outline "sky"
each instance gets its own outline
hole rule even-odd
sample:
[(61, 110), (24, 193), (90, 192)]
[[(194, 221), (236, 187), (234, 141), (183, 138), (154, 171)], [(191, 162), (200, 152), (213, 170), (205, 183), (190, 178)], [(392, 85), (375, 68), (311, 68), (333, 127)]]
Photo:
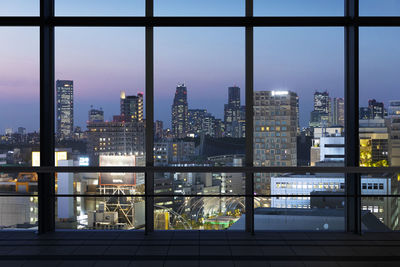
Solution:
[[(176, 85), (183, 82), (187, 84), (189, 108), (205, 108), (219, 118), (223, 118), (223, 106), (227, 101), (228, 86), (240, 86), (244, 105), (245, 42), (244, 28), (158, 28), (154, 29), (155, 119), (164, 120), (165, 126), (170, 127), (171, 106)], [(130, 95), (145, 91), (144, 56), (144, 28), (75, 28), (61, 27), (56, 29), (56, 79), (74, 79), (75, 124), (85, 128), (89, 106), (103, 107), (107, 121), (119, 112), (119, 94), (122, 89)], [(307, 124), (312, 106), (313, 93), (317, 90), (328, 90), (332, 97), (342, 97), (344, 90), (344, 29), (339, 27), (320, 28), (310, 27), (254, 28), (254, 90), (292, 90), (300, 96), (300, 122), (303, 127)], [(26, 27), (0, 27), (0, 90), (1, 94), (0, 133), (6, 128), (26, 127), (30, 131), (39, 129), (39, 29)], [(371, 97), (387, 104), (389, 100), (400, 99), (400, 83), (398, 77), (400, 66), (400, 28), (360, 28), (360, 105), (365, 106)], [(244, 0), (155, 0), (155, 15), (160, 16), (244, 16)], [(343, 0), (254, 0), (255, 16), (339, 16), (344, 14)], [(142, 16), (144, 12), (144, 0), (56, 0), (56, 16)], [(0, 16), (37, 16), (39, 11), (38, 0), (0, 0)], [(360, 15), (400, 15), (400, 0), (360, 0)]]

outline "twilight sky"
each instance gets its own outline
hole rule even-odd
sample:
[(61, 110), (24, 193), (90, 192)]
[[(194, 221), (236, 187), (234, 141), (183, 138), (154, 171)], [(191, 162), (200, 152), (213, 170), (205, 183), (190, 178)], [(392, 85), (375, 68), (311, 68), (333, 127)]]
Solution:
[[(244, 28), (155, 28), (155, 119), (161, 119), (169, 127), (172, 100), (177, 82), (185, 82), (188, 88), (189, 108), (205, 108), (219, 118), (223, 117), (223, 106), (227, 101), (227, 87), (237, 84), (242, 90), (242, 100), (244, 104)], [(75, 109), (75, 124), (84, 127), (90, 105), (104, 108), (106, 120), (119, 112), (119, 92), (124, 89), (130, 95), (144, 90), (144, 28), (56, 28), (56, 79), (74, 79)], [(343, 36), (345, 31), (341, 27), (323, 28), (298, 28), (256, 28), (254, 32), (254, 74), (255, 90), (293, 90), (300, 96), (300, 121), (302, 126), (308, 124), (314, 90), (328, 90), (333, 97), (343, 96), (344, 85)], [(24, 126), (30, 131), (39, 129), (39, 29), (24, 27), (1, 27), (0, 32), (0, 90), (1, 94), (0, 133), (4, 133), (4, 128)], [(387, 103), (392, 99), (400, 99), (398, 71), (400, 67), (400, 28), (361, 28), (360, 34), (360, 103), (364, 106), (370, 97)], [(206, 15), (241, 16), (244, 12), (244, 0), (155, 0), (155, 15)], [(254, 0), (255, 15), (265, 16), (274, 15), (320, 15), (339, 16), (343, 14), (343, 0)], [(144, 15), (144, 0), (56, 0), (56, 15)], [(400, 15), (400, 0), (360, 0), (360, 14), (365, 15)], [(0, 0), (0, 16), (11, 15), (38, 15), (38, 0)]]

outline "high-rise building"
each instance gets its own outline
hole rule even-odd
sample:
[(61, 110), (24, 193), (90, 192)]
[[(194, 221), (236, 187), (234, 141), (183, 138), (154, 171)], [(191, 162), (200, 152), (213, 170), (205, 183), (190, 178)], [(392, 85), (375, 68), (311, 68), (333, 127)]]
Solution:
[(392, 100), (388, 102), (390, 103), (389, 104), (388, 114), (391, 118), (393, 116), (400, 117), (400, 100)]
[(317, 90), (314, 94), (314, 109), (311, 113), (310, 126), (313, 127), (326, 127), (330, 126), (331, 122), (331, 97), (330, 99), (329, 94), (327, 91), (323, 92), (319, 92)]
[(369, 108), (371, 113), (369, 114), (371, 115), (370, 119), (383, 119), (385, 115), (384, 103), (382, 102), (378, 102), (374, 99), (368, 101), (368, 108)]
[(204, 118), (207, 114), (207, 110), (205, 109), (189, 109), (188, 112), (188, 132), (197, 136), (201, 134), (202, 132), (203, 120)]
[(187, 136), (188, 130), (188, 110), (187, 93), (187, 89), (185, 84), (178, 84), (175, 94), (172, 106), (172, 133), (175, 138), (183, 138)]
[(104, 112), (101, 108), (99, 109), (94, 109), (92, 105), (91, 108), (88, 113), (88, 121), (91, 122), (103, 122), (104, 120)]
[(215, 118), (211, 113), (207, 113), (205, 117), (204, 115), (202, 127), (204, 135), (212, 137), (216, 136), (215, 135)]
[(344, 126), (344, 98), (336, 98), (336, 96), (333, 100), (333, 118), (332, 122), (334, 126)]
[(371, 118), (371, 112), (369, 108), (370, 107), (360, 107), (359, 110), (359, 119), (362, 120), (367, 120)]
[(25, 135), (26, 133), (26, 128), (22, 127), (18, 127), (18, 134)]
[(228, 88), (228, 102), (224, 107), (224, 120), (226, 127), (226, 135), (229, 136), (237, 138), (241, 137), (241, 129), (240, 125), (241, 117), (241, 109), (240, 92), (240, 88), (236, 86), (233, 86)]
[(156, 120), (154, 124), (154, 131), (155, 139), (162, 139), (163, 137), (163, 121), (157, 120)]
[[(297, 104), (297, 94), (289, 91), (254, 91), (254, 166), (296, 166), (297, 162), (297, 144), (296, 140), (298, 123)], [(257, 193), (270, 193), (269, 182), (269, 174), (255, 174), (255, 187)]]
[(125, 91), (121, 91), (120, 98), (120, 110), (121, 116), (123, 116), (125, 120), (125, 121), (130, 122), (134, 121), (138, 122), (142, 122), (143, 120), (143, 93), (138, 93), (137, 96), (126, 96), (126, 95)]
[(56, 107), (56, 130), (58, 138), (62, 139), (67, 138), (67, 139), (72, 137), (74, 125), (74, 112), (73, 107), (74, 109), (73, 90), (73, 80), (56, 80), (56, 100), (57, 98)]
[(317, 90), (314, 94), (314, 110), (318, 111), (322, 113), (330, 113), (330, 99), (329, 94), (327, 91), (323, 92), (319, 92)]

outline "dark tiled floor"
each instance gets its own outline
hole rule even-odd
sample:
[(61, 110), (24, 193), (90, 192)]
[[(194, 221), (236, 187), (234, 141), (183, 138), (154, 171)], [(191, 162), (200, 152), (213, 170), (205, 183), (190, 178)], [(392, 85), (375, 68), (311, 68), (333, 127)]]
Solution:
[(178, 267), (183, 266), (225, 267), (294, 266), (320, 266), (327, 267), (334, 266), (338, 267), (347, 266), (400, 266), (400, 233), (368, 233), (361, 236), (352, 234), (340, 233), (292, 233), (260, 232), (253, 235), (242, 232), (220, 231), (195, 231), (191, 232), (183, 231), (157, 232), (147, 235), (142, 232), (126, 231), (115, 232), (87, 231), (63, 231), (39, 236), (32, 232), (2, 231), (0, 235), (0, 266), (70, 266), (74, 267), (85, 266), (137, 267), (170, 266)]

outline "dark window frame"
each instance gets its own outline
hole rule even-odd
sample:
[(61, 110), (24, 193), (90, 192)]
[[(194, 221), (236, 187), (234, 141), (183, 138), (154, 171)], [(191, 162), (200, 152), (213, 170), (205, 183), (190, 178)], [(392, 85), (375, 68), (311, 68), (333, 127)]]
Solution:
[[(246, 193), (240, 196), (246, 197), (246, 231), (254, 233), (254, 173), (292, 173), (346, 173), (346, 231), (361, 233), (360, 211), (361, 187), (360, 174), (400, 172), (400, 168), (393, 167), (385, 168), (359, 168), (359, 142), (358, 119), (358, 108), (359, 84), (358, 76), (359, 66), (358, 35), (359, 27), (389, 27), (400, 26), (400, 17), (359, 17), (359, 0), (344, 0), (345, 10), (344, 16), (330, 17), (253, 17), (253, 0), (246, 0), (245, 17), (154, 17), (154, 0), (146, 0), (145, 17), (62, 17), (54, 15), (54, 0), (40, 0), (40, 16), (34, 17), (0, 17), (0, 26), (31, 26), (40, 28), (40, 135), (41, 167), (1, 167), (0, 171), (8, 172), (17, 171), (31, 171), (39, 173), (38, 191), (39, 203), (39, 234), (55, 230), (55, 211), (54, 176), (56, 172), (145, 172), (146, 232), (154, 231), (153, 219), (154, 189), (154, 172), (246, 172)], [(253, 162), (254, 151), (253, 144), (253, 73), (254, 27), (343, 27), (345, 31), (345, 128), (354, 130), (345, 132), (345, 167), (254, 167)], [(145, 36), (146, 50), (145, 54), (146, 90), (146, 167), (54, 167), (54, 88), (54, 27), (68, 27), (145, 27)], [(245, 54), (246, 138), (246, 158), (244, 167), (155, 167), (153, 161), (154, 81), (154, 27), (245, 27)]]

